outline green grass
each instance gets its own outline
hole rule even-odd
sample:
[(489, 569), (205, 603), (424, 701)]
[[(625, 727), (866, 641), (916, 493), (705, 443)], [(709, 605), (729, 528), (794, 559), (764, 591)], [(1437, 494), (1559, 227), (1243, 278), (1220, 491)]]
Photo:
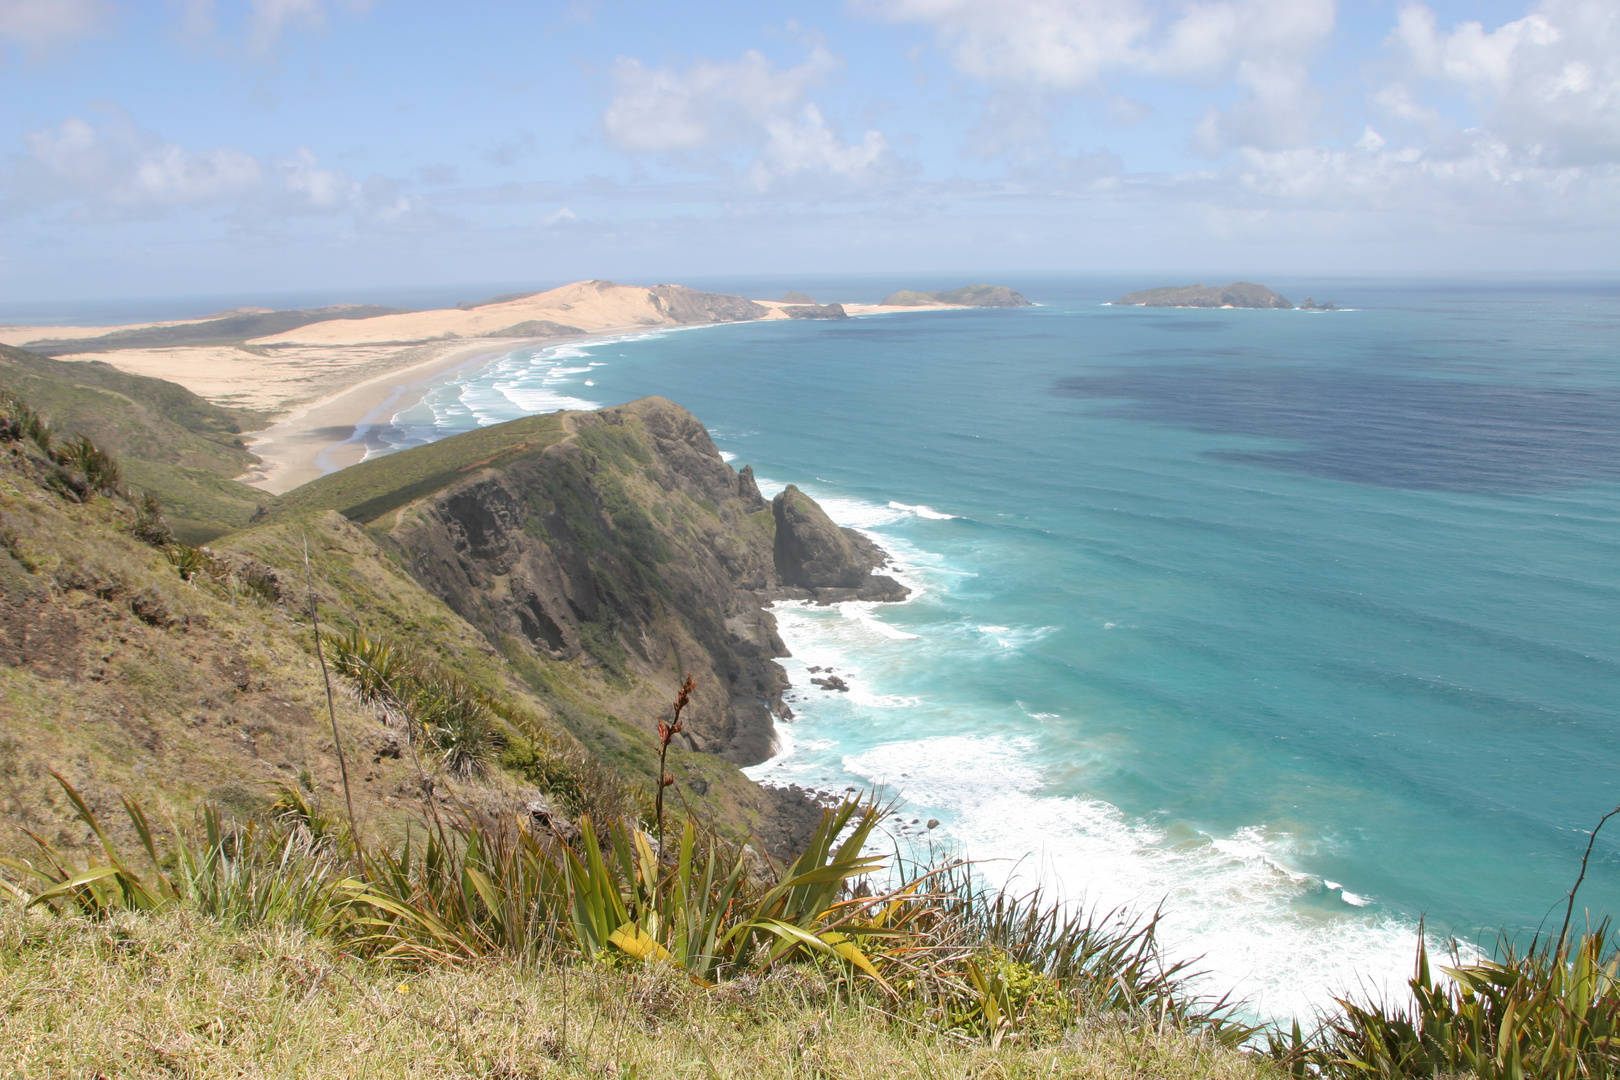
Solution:
[[(1152, 923), (1118, 923), (1113, 912), (1064, 917), (1032, 897), (1021, 900), (978, 892), (961, 867), (912, 868), (887, 892), (851, 887), (883, 860), (862, 853), (886, 810), (853, 800), (827, 812), (807, 848), (790, 864), (763, 862), (756, 852), (687, 821), (665, 853), (633, 822), (612, 822), (600, 838), (587, 817), (571, 835), (476, 816), (450, 805), (434, 811), (425, 838), (387, 849), (356, 842), (339, 819), (300, 789), (288, 786), (263, 818), (246, 826), (227, 826), (214, 807), (202, 807), (202, 828), (161, 840), (136, 802), (121, 800), (139, 841), (134, 854), (121, 850), (74, 787), (60, 780), (62, 791), (101, 848), (83, 865), (41, 839), (34, 859), (0, 861), (0, 895), (21, 906), (20, 933), (0, 921), (0, 970), (14, 986), (33, 942), (52, 935), (27, 926), (28, 912), (53, 913), (71, 926), (118, 928), (99, 983), (116, 976), (129, 941), (177, 915), (196, 917), (216, 933), (294, 932), (352, 958), (349, 986), (385, 980), (396, 996), (464, 970), (518, 972), (540, 982), (607, 980), (656, 986), (663, 1007), (685, 1004), (688, 1027), (728, 1012), (706, 1053), (759, 1044), (744, 1022), (735, 1007), (760, 1003), (765, 986), (792, 986), (824, 1026), (833, 1015), (864, 1018), (864, 1035), (902, 1052), (882, 1055), (891, 1070), (905, 1054), (946, 1053), (933, 1067), (988, 1047), (996, 1060), (1050, 1071), (1099, 1030), (1192, 1052), (1191, 1065), (1254, 1076), (1258, 1068), (1235, 1053), (1248, 1031), (1181, 991), (1175, 968), (1158, 963)], [(616, 1041), (618, 1069), (674, 1066), (647, 1040)], [(874, 1051), (838, 1042), (849, 1054), (832, 1075), (863, 1075)], [(143, 1017), (145, 1030), (183, 1038), (183, 1017)], [(566, 1071), (593, 1049), (589, 1033), (582, 1048), (546, 1050)], [(581, 1021), (558, 1016), (555, 1043), (567, 1046), (564, 1025)], [(24, 1000), (0, 1012), (0, 1037)], [(790, 1071), (765, 1075), (806, 1075), (790, 1054)], [(271, 1009), (276, 1025), (293, 1018)], [(316, 994), (306, 981), (303, 1005)]]
[(967, 1077), (1091, 1080), (1254, 1080), (1272, 1075), (1264, 1064), (1178, 1032), (1119, 1022), (1086, 1026), (1055, 1048), (998, 1048), (916, 1033), (864, 1005), (844, 1001), (814, 974), (795, 969), (719, 992), (701, 991), (672, 970), (599, 964), (531, 969), (500, 962), (400, 971), (368, 964), (326, 939), (285, 923), (238, 929), (184, 909), (156, 916), (121, 915), (104, 921), (51, 918), (0, 904), (0, 1036), (8, 1077), (205, 1078), (495, 1080), (571, 1076), (698, 1080), (720, 1077), (909, 1080)]
[(0, 345), (0, 386), (21, 398), (47, 420), (59, 439), (82, 434), (119, 460), (126, 485), (156, 494), (165, 504), (176, 531), (190, 542), (202, 542), (244, 525), (268, 498), (264, 492), (233, 480), (257, 462), (240, 436), (265, 425), (265, 414), (217, 406), (172, 382), (126, 373), (104, 363), (56, 361), (15, 348)]
[(436, 492), (483, 466), (503, 467), (541, 451), (566, 436), (563, 422), (555, 415), (539, 415), (476, 430), (426, 446), (414, 448), (350, 467), (304, 485), (274, 500), (269, 507), (269, 521), (285, 520), (315, 511), (334, 510), (356, 522), (367, 523), (410, 502)]

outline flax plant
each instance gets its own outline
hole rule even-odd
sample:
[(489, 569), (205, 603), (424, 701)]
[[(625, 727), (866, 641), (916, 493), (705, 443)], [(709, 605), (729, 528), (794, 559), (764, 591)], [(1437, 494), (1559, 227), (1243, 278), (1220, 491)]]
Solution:
[(675, 735), (683, 730), (681, 715), (690, 702), (691, 695), (697, 686), (691, 675), (687, 675), (679, 689), (672, 708), (672, 719), (667, 722), (660, 718), (657, 723), (657, 733), (659, 741), (658, 777), (655, 798), (655, 813), (659, 850), (663, 852), (664, 840), (664, 790), (674, 784), (674, 777), (665, 770), (667, 751)]

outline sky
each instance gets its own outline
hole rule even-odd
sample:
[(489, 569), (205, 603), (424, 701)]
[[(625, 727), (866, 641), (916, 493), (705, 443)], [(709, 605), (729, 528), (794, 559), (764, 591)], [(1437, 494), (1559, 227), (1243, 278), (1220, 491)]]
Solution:
[(0, 301), (502, 282), (548, 285), (594, 276), (641, 283), (720, 275), (918, 271), (1260, 275), (1610, 275), (1620, 269), (1620, 0), (802, 0), (682, 4), (581, 0), (433, 3), (422, 0), (0, 0)]

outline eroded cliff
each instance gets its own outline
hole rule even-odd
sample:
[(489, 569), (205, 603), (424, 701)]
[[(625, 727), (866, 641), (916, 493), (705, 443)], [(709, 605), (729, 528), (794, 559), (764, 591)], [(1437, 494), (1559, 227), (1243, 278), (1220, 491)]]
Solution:
[[(785, 715), (786, 676), (773, 659), (786, 653), (767, 605), (774, 599), (899, 600), (908, 592), (891, 578), (871, 574), (887, 557), (859, 533), (837, 528), (810, 498), (791, 486), (771, 504), (762, 498), (750, 468), (733, 472), (695, 416), (664, 398), (647, 398), (621, 407), (514, 422), (509, 450), (459, 465), (439, 461), (421, 493), (408, 502), (373, 496), (345, 509), (342, 496), (329, 505), (370, 523), (418, 581), (481, 631), (541, 687), (585, 679), (581, 692), (603, 704), (614, 723), (578, 734), (612, 757), (648, 729), (684, 674), (694, 675), (699, 687), (685, 734), (689, 748), (744, 765), (760, 762), (773, 751), (773, 717)], [(411, 476), (412, 456), (443, 458), (449, 442), (395, 456), (390, 467)], [(487, 441), (503, 438), (499, 427), (480, 433)], [(363, 465), (348, 482), (365, 477)]]

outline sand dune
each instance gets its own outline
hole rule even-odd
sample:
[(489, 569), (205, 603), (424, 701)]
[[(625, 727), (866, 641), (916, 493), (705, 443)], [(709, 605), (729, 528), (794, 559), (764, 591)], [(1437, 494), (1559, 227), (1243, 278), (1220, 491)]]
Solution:
[[(231, 346), (187, 346), (60, 355), (62, 361), (103, 361), (128, 372), (173, 381), (218, 404), (246, 408), (277, 414), (328, 397), (360, 382), (396, 369), (431, 361), (457, 349), (465, 350), (469, 342), (448, 341), (425, 346), (398, 346), (292, 347), (254, 352)], [(501, 343), (481, 343), (486, 349)]]
[[(645, 287), (595, 280), (578, 282), (528, 296), (478, 306), (316, 322), (239, 345), (206, 345), (124, 349), (58, 355), (66, 361), (104, 361), (129, 372), (171, 380), (219, 404), (255, 409), (275, 417), (275, 423), (250, 438), (264, 463), (243, 480), (279, 492), (358, 459), (364, 447), (344, 440), (358, 422), (405, 408), (458, 368), (530, 344), (548, 344), (646, 328), (788, 318), (782, 301), (754, 301), (667, 285)], [(86, 339), (136, 327), (0, 327), (0, 343), (24, 345), (29, 341)], [(900, 307), (866, 304), (844, 304), (850, 316), (950, 308), (944, 304)], [(147, 323), (140, 327), (181, 325), (176, 323)]]
[(524, 298), (467, 309), (443, 309), (355, 320), (332, 320), (308, 325), (284, 333), (255, 340), (254, 345), (277, 345), (287, 343), (339, 345), (420, 342), (442, 339), (487, 337), (532, 322), (552, 323), (584, 333), (703, 322), (732, 320), (689, 317), (652, 289), (596, 280), (575, 283)]

